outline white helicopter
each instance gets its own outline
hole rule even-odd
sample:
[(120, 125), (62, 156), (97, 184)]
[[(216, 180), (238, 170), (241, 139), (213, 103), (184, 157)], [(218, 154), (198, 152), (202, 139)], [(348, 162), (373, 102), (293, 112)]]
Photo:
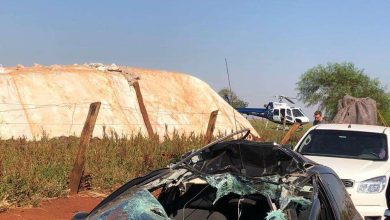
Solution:
[(237, 111), (243, 114), (256, 116), (260, 117), (265, 118), (275, 123), (285, 125), (291, 125), (297, 122), (304, 124), (309, 123), (309, 119), (303, 112), (299, 107), (291, 107), (285, 102), (283, 102), (283, 99), (286, 100), (292, 104), (296, 104), (290, 99), (295, 99), (293, 98), (280, 95), (278, 96), (279, 102), (270, 102), (264, 105), (264, 108), (236, 108)]

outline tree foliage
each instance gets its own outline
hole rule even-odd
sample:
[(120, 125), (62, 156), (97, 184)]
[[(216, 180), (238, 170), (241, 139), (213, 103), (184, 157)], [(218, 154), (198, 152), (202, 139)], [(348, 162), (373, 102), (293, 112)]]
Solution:
[(369, 97), (373, 99), (377, 102), (377, 106), (380, 112), (387, 115), (390, 107), (390, 96), (385, 92), (386, 88), (376, 79), (372, 79), (365, 74), (363, 69), (359, 69), (352, 63), (347, 62), (343, 63), (329, 63), (326, 65), (319, 65), (306, 71), (300, 78), (301, 79), (297, 82), (298, 98), (308, 106), (319, 105), (320, 109), (325, 111), (328, 117), (333, 118), (337, 112), (337, 108), (338, 100), (347, 94), (356, 97)]
[(223, 99), (229, 103), (232, 107), (237, 108), (244, 108), (248, 106), (248, 102), (245, 101), (239, 98), (234, 91), (230, 92), (231, 91), (227, 88), (222, 88), (218, 93)]

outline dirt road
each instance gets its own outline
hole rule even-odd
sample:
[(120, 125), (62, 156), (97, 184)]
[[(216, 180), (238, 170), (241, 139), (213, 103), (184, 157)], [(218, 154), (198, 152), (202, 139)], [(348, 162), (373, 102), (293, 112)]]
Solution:
[(82, 195), (73, 196), (65, 198), (52, 199), (47, 201), (42, 202), (39, 207), (35, 208), (14, 208), (1, 213), (0, 214), (0, 220), (6, 219), (19, 220), (33, 220), (37, 219), (41, 220), (64, 219), (71, 219), (74, 214), (80, 211), (90, 211), (104, 198), (94, 196), (86, 195), (80, 194)]

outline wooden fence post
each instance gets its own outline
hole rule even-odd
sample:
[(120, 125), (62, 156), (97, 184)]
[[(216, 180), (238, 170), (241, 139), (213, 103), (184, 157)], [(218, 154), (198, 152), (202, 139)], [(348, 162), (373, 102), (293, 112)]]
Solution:
[(215, 128), (215, 125), (218, 113), (218, 110), (214, 110), (216, 111), (211, 112), (209, 120), (208, 125), (206, 132), (205, 139), (206, 144), (210, 143), (212, 138), (213, 132)]
[(138, 81), (134, 81), (132, 84), (135, 90), (139, 106), (143, 119), (145, 125), (148, 133), (148, 136), (151, 137), (155, 134), (154, 133), (150, 122), (146, 108), (144, 104), (143, 98), (142, 95)]
[(101, 104), (100, 102), (90, 103), (90, 106), (89, 111), (80, 137), (80, 141), (78, 153), (76, 157), (75, 163), (70, 175), (70, 185), (69, 183), (70, 190), (70, 194), (73, 195), (78, 193), (80, 182), (82, 175), (84, 165), (86, 148), (89, 146), (90, 139), (93, 132), (96, 121)]
[(282, 143), (282, 145), (287, 143), (293, 133), (295, 133), (297, 129), (301, 126), (301, 123), (297, 122), (295, 122), (291, 127), (289, 130), (284, 136), (280, 142), (281, 145)]

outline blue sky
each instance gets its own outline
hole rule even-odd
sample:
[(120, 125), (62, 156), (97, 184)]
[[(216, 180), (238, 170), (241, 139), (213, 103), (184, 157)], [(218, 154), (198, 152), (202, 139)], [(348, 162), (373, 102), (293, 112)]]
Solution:
[[(91, 62), (113, 63), (124, 65), (183, 72), (195, 76), (210, 84), (216, 91), (228, 85), (226, 74), (224, 59), (228, 60), (233, 90), (241, 97), (247, 100), (253, 107), (260, 106), (272, 99), (274, 95), (296, 96), (295, 84), (306, 70), (319, 64), (348, 61), (363, 69), (370, 77), (379, 79), (383, 84), (390, 88), (390, 12), (390, 1), (256, 1), (180, 0), (106, 1), (21, 1), (6, 1), (0, 1), (0, 64), (7, 66), (19, 64), (29, 66), (34, 63), (47, 64), (67, 64)], [(304, 108), (310, 116), (315, 108)]]

